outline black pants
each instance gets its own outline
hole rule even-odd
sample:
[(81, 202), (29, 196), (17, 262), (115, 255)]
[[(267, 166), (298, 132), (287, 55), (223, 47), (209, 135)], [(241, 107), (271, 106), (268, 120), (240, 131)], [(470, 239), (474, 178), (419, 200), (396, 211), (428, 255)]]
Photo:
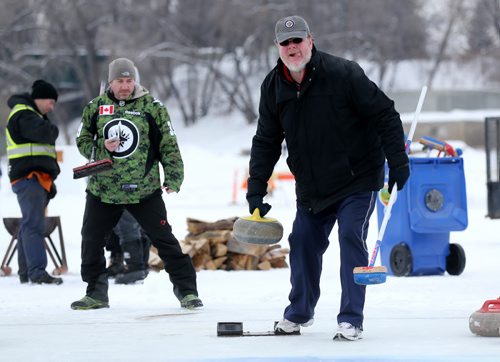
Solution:
[(148, 270), (149, 251), (151, 244), (150, 238), (146, 234), (132, 215), (126, 209), (122, 214), (122, 215), (117, 224), (114, 228), (112, 233), (106, 239), (106, 250), (111, 252), (111, 258), (115, 258), (121, 255), (120, 260), (124, 259), (127, 266), (127, 272), (131, 272), (141, 270)]
[(168, 274), (173, 286), (174, 293), (179, 300), (187, 294), (193, 294), (197, 295), (196, 274), (190, 257), (182, 252), (178, 241), (172, 233), (172, 229), (167, 220), (167, 215), (164, 203), (161, 195), (156, 195), (138, 204), (129, 204), (123, 205), (103, 203), (92, 196), (87, 194), (82, 230), (82, 261), (81, 270), (82, 280), (88, 283), (86, 295), (104, 301), (108, 301), (107, 288), (106, 263), (104, 251), (106, 237), (117, 223), (124, 210), (128, 210), (151, 239), (165, 265), (165, 270)]

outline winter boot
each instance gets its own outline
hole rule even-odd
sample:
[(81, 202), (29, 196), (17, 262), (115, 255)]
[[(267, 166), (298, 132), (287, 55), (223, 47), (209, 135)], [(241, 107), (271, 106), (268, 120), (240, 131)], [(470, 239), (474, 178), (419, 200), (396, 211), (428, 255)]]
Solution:
[(88, 296), (85, 296), (79, 300), (72, 303), (71, 305), (71, 309), (76, 310), (87, 310), (94, 309), (109, 308), (109, 303), (104, 301), (102, 301), (92, 298)]
[[(34, 278), (31, 279), (32, 283), (37, 284), (54, 284), (59, 285), (63, 283), (63, 282), (62, 278), (57, 277), (53, 277), (46, 272), (44, 270), (44, 272), (41, 276)], [(20, 281), (23, 282), (23, 280)]]
[(185, 296), (180, 300), (181, 307), (187, 309), (194, 309), (203, 307), (203, 303), (199, 297), (193, 294), (189, 294)]
[(146, 270), (138, 270), (134, 271), (117, 274), (115, 278), (115, 284), (130, 284), (135, 283), (135, 282), (144, 280), (147, 277), (148, 273)]
[(133, 271), (144, 270), (148, 268), (147, 261), (144, 256), (146, 250), (147, 252), (147, 257), (149, 257), (149, 249), (145, 250), (145, 242), (143, 238), (138, 238), (127, 241), (122, 244), (123, 255), (128, 271)]
[(126, 270), (124, 262), (124, 257), (123, 253), (119, 252), (121, 253), (116, 253), (111, 255), (110, 260), (110, 264), (107, 269), (108, 277), (114, 278), (117, 274), (124, 273)]

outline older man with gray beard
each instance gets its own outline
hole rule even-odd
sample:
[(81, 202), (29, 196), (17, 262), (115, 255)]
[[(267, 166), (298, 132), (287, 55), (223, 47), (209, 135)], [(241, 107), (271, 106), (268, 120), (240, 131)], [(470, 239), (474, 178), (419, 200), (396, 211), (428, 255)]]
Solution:
[(409, 165), (406, 153), (402, 123), (393, 103), (365, 74), (357, 63), (316, 50), (312, 34), (307, 23), (302, 17), (294, 15), (277, 20), (275, 31), (275, 39), (279, 54), (278, 63), (262, 82), (258, 126), (252, 143), (247, 198), (251, 214), (257, 207), (263, 217), (272, 207), (263, 201), (267, 188), (267, 183), (280, 156), (282, 141), (286, 141), (288, 152), (287, 163), (296, 180), (296, 215), (289, 239), (292, 288), (289, 297), (290, 302), (275, 329), (275, 334), (300, 334), (300, 326), (310, 326), (314, 319), (314, 310), (320, 296), (320, 280), (323, 256), (329, 244), (329, 236), (334, 224), (338, 221), (338, 238), (340, 246), (340, 273), (342, 290), (340, 308), (337, 318), (338, 325), (334, 335), (334, 340), (356, 340), (362, 337), (366, 286), (354, 284), (353, 267), (367, 265), (368, 259), (366, 240), (369, 219), (374, 209), (376, 192), (384, 186), (384, 163), (387, 158), (389, 169), (389, 191), (397, 181), (397, 188), (401, 190), (409, 176)]

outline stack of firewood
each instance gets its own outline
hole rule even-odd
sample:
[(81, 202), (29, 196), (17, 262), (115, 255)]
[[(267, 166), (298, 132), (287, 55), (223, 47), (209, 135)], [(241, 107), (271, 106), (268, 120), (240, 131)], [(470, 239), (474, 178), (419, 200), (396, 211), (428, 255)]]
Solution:
[[(272, 268), (285, 268), (288, 267), (285, 259), (290, 250), (282, 248), (278, 245), (262, 245), (243, 243), (239, 242), (234, 238), (232, 233), (233, 225), (237, 218), (230, 218), (221, 220), (214, 222), (206, 222), (194, 219), (188, 218), (187, 222), (189, 234), (180, 242), (183, 252), (189, 255), (192, 259), (195, 269), (198, 271), (202, 269), (213, 270), (268, 270)], [(155, 265), (154, 269), (161, 268), (161, 265)], [(150, 266), (153, 267), (152, 262), (150, 257)]]

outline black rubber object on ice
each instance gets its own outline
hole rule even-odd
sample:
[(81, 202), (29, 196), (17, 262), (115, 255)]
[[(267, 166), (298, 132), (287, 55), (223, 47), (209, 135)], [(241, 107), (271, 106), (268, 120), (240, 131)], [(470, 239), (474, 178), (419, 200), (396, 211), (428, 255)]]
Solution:
[[(220, 337), (245, 337), (245, 336), (249, 337), (270, 336), (282, 336), (279, 334), (275, 334), (274, 329), (278, 321), (274, 322), (274, 327), (272, 331), (255, 332), (243, 331), (243, 322), (217, 322), (217, 336)], [(291, 334), (292, 335), (300, 335), (300, 332)]]

